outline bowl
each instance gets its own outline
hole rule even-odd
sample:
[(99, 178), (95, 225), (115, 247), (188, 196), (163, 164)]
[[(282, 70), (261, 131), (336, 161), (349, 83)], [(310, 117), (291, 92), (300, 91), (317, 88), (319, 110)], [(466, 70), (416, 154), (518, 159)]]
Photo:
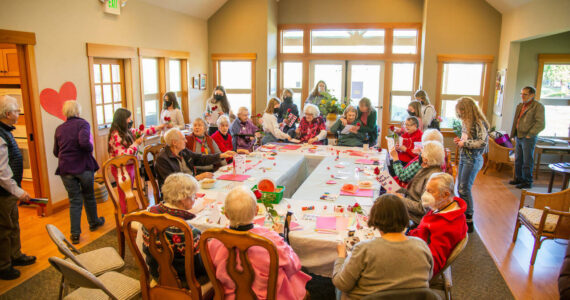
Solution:
[(206, 178), (208, 179), (203, 179), (201, 182), (201, 187), (204, 189), (210, 189), (214, 187), (216, 180), (217, 179)]

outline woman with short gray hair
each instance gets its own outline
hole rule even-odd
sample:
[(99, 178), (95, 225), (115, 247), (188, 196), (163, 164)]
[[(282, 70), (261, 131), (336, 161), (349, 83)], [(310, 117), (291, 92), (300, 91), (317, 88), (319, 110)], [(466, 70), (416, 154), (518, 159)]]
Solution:
[(304, 109), (304, 116), (301, 120), (298, 128), (295, 130), (296, 136), (302, 143), (315, 144), (323, 144), (323, 140), (327, 138), (327, 133), (326, 128), (325, 121), (321, 115), (320, 117), (320, 112), (317, 106), (312, 104), (305, 104)]
[(81, 225), (81, 215), (84, 204), (90, 231), (94, 231), (105, 223), (104, 217), (98, 217), (96, 202), (94, 194), (94, 172), (100, 168), (92, 154), (93, 150), (93, 145), (90, 124), (85, 120), (80, 118), (81, 106), (76, 100), (65, 101), (62, 111), (68, 120), (56, 128), (53, 153), (58, 159), (58, 166), (55, 174), (60, 175), (68, 195), (70, 204), (71, 234), (71, 240), (74, 245), (80, 243)]

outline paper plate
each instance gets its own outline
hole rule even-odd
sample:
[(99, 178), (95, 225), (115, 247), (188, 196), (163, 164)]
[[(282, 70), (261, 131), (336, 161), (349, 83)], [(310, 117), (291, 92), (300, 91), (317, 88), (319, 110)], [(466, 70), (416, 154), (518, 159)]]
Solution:
[(276, 187), (276, 184), (270, 179), (262, 179), (258, 182), (257, 187), (258, 189), (263, 192), (274, 192)]

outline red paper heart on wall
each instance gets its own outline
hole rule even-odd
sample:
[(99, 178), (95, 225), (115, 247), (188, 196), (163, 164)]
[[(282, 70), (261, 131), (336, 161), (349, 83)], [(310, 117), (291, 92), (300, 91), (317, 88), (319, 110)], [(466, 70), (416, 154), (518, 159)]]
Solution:
[(58, 92), (53, 89), (49, 88), (43, 89), (40, 94), (40, 101), (41, 105), (46, 112), (66, 122), (66, 118), (62, 112), (62, 108), (65, 101), (72, 100), (76, 100), (77, 94), (75, 85), (71, 82), (65, 82), (60, 88)]

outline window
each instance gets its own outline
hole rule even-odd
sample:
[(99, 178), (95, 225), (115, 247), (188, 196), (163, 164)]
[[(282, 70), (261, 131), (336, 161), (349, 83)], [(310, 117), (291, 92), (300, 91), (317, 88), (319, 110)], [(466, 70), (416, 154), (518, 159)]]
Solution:
[(99, 127), (109, 127), (113, 120), (114, 112), (119, 108), (124, 106), (124, 85), (122, 61), (121, 60), (103, 59), (95, 59), (93, 66), (93, 78), (95, 97), (95, 106), (97, 125)]
[(384, 45), (385, 29), (359, 29), (355, 30), (341, 29), (320, 29), (311, 31), (311, 53), (384, 53)]
[(390, 110), (391, 121), (404, 121), (408, 115), (407, 112), (408, 104), (413, 100), (415, 65), (414, 63), (394, 63), (392, 66), (392, 82)]
[(182, 85), (182, 71), (181, 66), (182, 68), (181, 60), (175, 59), (169, 59), (169, 87), (168, 92), (174, 92), (178, 101), (181, 111), (182, 109), (183, 100)]
[(545, 129), (538, 135), (553, 137), (569, 137), (570, 119), (570, 55), (558, 54), (559, 55), (539, 54), (539, 64), (537, 80), (537, 98), (545, 105), (545, 114), (547, 117), (545, 120)]
[(301, 109), (301, 105), (302, 99), (301, 95), (302, 91), (303, 69), (303, 65), (302, 62), (283, 62), (283, 88), (289, 88), (293, 90), (294, 94), (292, 95), (294, 104), (296, 104), (299, 110)]
[(282, 50), (281, 48), (282, 53), (303, 53), (303, 30), (283, 30), (282, 33)]
[(417, 54), (417, 42), (418, 30), (414, 29), (395, 29), (393, 32), (393, 45), (392, 52), (396, 54)]
[(230, 107), (235, 114), (240, 107), (246, 107), (253, 114), (255, 111), (255, 84), (254, 80), (255, 76), (255, 54), (222, 54), (224, 55), (213, 54), (212, 57), (214, 64), (215, 73), (214, 80), (214, 86), (221, 85), (225, 88)]
[(159, 112), (160, 114), (159, 106), (160, 100), (159, 82), (158, 63), (158, 59), (154, 58), (143, 58), (142, 61), (143, 100), (144, 106), (144, 118), (146, 126), (153, 126), (159, 124)]
[(473, 98), (484, 113), (486, 112), (487, 94), (491, 72), (489, 72), (493, 61), (493, 56), (457, 55), (438, 55), (438, 78), (436, 96), (436, 109), (440, 114), (443, 120), (439, 127), (444, 128), (451, 128), (453, 120), (457, 118), (455, 108), (458, 98), (465, 96)]

